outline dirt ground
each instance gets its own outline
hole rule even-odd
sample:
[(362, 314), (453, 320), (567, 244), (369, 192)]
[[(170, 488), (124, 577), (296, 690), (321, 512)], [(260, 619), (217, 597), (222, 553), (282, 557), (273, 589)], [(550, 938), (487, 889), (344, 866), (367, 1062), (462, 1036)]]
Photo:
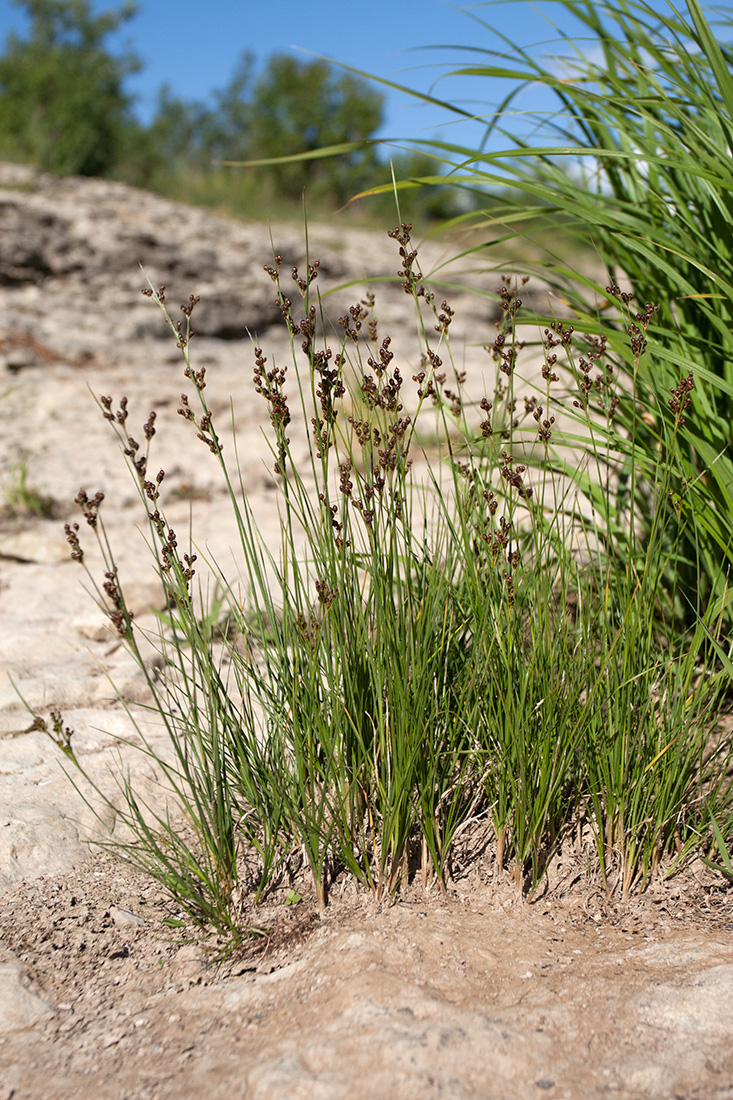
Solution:
[(26, 985), (47, 1002), (47, 1013), (32, 1026), (0, 1038), (0, 1099), (8, 1100), (188, 1100), (193, 1097), (385, 1100), (552, 1097), (573, 1100), (588, 1097), (730, 1100), (733, 1096), (733, 897), (700, 868), (660, 891), (618, 906), (586, 888), (532, 903), (518, 902), (507, 885), (461, 881), (445, 899), (421, 893), (379, 908), (367, 894), (347, 891), (321, 917), (306, 897), (295, 907), (277, 903), (260, 914), (272, 931), (217, 967), (211, 959), (214, 945), (187, 941), (162, 921), (177, 916), (154, 883), (102, 853), (76, 871), (28, 883), (0, 901), (0, 938), (23, 965)]

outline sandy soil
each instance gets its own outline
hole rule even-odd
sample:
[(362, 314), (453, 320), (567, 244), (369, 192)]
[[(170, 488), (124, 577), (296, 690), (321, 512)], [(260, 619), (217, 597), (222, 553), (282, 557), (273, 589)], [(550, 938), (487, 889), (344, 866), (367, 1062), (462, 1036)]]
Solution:
[(298, 906), (272, 905), (258, 916), (272, 930), (217, 967), (211, 954), (216, 944), (181, 943), (162, 920), (175, 915), (154, 884), (102, 854), (74, 872), (29, 883), (0, 901), (0, 939), (21, 961), (32, 989), (49, 1004), (47, 1017), (0, 1040), (1, 1100), (130, 1100), (219, 1097), (417, 1100), (436, 1097), (463, 1098), (594, 1097), (725, 1100), (733, 1097), (733, 901), (702, 873), (619, 908), (583, 888), (528, 904), (516, 901), (507, 886), (460, 881), (449, 897), (410, 895), (391, 907), (377, 907), (369, 897), (347, 890), (320, 918), (306, 894)]

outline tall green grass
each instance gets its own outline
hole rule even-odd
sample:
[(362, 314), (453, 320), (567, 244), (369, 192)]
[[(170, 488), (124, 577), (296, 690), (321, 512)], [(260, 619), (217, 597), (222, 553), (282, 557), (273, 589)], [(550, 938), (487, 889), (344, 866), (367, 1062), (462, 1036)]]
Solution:
[[(333, 332), (323, 314), (315, 262), (301, 275), (277, 258), (269, 269), (291, 340), (291, 362), (275, 364), (253, 347), (254, 387), (269, 415), (272, 461), (280, 492), (281, 544), (278, 556), (261, 538), (238, 464), (224, 455), (205, 376), (191, 356), (192, 296), (182, 325), (172, 321), (162, 292), (148, 291), (181, 349), (188, 390), (179, 409), (211, 461), (219, 466), (239, 532), (239, 573), (229, 576), (210, 559), (217, 597), (228, 605), (225, 630), (217, 629), (195, 578), (202, 562), (181, 548), (165, 514), (165, 473), (152, 478), (155, 419), (134, 430), (126, 400), (102, 399), (101, 409), (123, 445), (149, 526), (149, 540), (170, 607), (156, 639), (163, 671), (152, 676), (106, 533), (102, 497), (80, 492), (77, 503), (106, 560), (99, 601), (143, 671), (170, 745), (165, 753), (146, 743), (182, 816), (142, 802), (131, 781), (122, 779), (130, 840), (110, 842), (121, 855), (157, 878), (196, 923), (236, 938), (257, 924), (253, 901), (277, 898), (305, 872), (321, 909), (334, 885), (350, 876), (383, 901), (415, 884), (441, 892), (464, 873), (494, 874), (531, 896), (559, 849), (572, 846), (607, 892), (624, 896), (697, 853), (709, 856), (718, 832), (727, 844), (733, 831), (729, 734), (710, 740), (728, 681), (715, 659), (724, 649), (712, 604), (686, 629), (675, 616), (678, 540), (665, 493), (684, 461), (680, 413), (666, 403), (653, 407), (670, 445), (655, 467), (650, 529), (636, 524), (633, 492), (623, 553), (616, 554), (603, 514), (594, 527), (577, 507), (579, 486), (560, 475), (554, 455), (552, 410), (562, 402), (548, 348), (541, 409), (533, 405), (533, 439), (541, 459), (531, 471), (520, 457), (528, 436), (514, 425), (514, 386), (519, 345), (517, 289), (504, 286), (502, 323), (494, 338), (498, 383), (475, 405), (451, 356), (451, 309), (434, 296), (404, 223), (393, 232), (402, 262), (401, 280), (416, 309), (415, 375), (405, 379), (376, 323), (372, 297), (356, 303)], [(615, 493), (616, 467), (607, 460), (614, 406), (601, 395), (580, 408), (578, 436), (599, 470), (593, 502), (597, 513)], [(573, 379), (583, 382), (574, 344), (605, 367), (603, 345), (566, 334), (561, 341)], [(623, 465), (647, 469), (633, 432), (617, 445)], [(80, 768), (71, 734), (56, 715), (49, 732)], [(308, 441), (309, 463), (299, 467), (289, 441), (296, 428)], [(86, 568), (82, 531), (67, 526), (72, 555)], [(657, 356), (650, 332), (648, 346), (636, 345), (636, 366)]]
[[(421, 143), (421, 148), (454, 165), (454, 184), (480, 195), (497, 187), (514, 189), (498, 217), (493, 200), (472, 224), (481, 231), (476, 256), (483, 261), (487, 238), (499, 251), (519, 237), (551, 250), (559, 226), (586, 256), (590, 247), (604, 264), (608, 276), (598, 283), (567, 261), (568, 249), (542, 268), (542, 274), (564, 301), (571, 303), (577, 327), (597, 332), (613, 306), (611, 286), (635, 295), (632, 312), (645, 316), (645, 302), (660, 307), (648, 330), (656, 342), (655, 355), (636, 364), (624, 328), (602, 325), (615, 354), (624, 358), (636, 392), (649, 407), (649, 416), (634, 420), (625, 401), (619, 407), (619, 422), (634, 433), (637, 463), (646, 456), (647, 477), (636, 478), (638, 515), (645, 507), (647, 527), (652, 521), (655, 497), (647, 491), (648, 475), (669, 445), (664, 420), (655, 415), (684, 375), (693, 372), (690, 408), (677, 434), (678, 456), (670, 508), (680, 536), (676, 562), (680, 598), (688, 612), (700, 591), (726, 604), (733, 547), (730, 517), (733, 510), (733, 344), (733, 99), (732, 50), (723, 40), (733, 25), (730, 15), (719, 15), (713, 30), (697, 0), (688, 0), (685, 12), (670, 4), (661, 12), (642, 0), (559, 0), (563, 13), (575, 18), (578, 34), (557, 33), (556, 57), (540, 57), (498, 34), (491, 23), (492, 3), (475, 5), (468, 14), (473, 22), (471, 46), (447, 47), (455, 76), (486, 77), (488, 94), (495, 78), (514, 83), (499, 107), (486, 106), (486, 133), (479, 149), (435, 140)], [(542, 88), (549, 106), (532, 118), (538, 138), (532, 143), (516, 135), (515, 99), (529, 85)], [(443, 98), (448, 117), (465, 118), (466, 109)], [(622, 491), (618, 502), (620, 514), (627, 503)], [(630, 487), (631, 469), (619, 489)]]

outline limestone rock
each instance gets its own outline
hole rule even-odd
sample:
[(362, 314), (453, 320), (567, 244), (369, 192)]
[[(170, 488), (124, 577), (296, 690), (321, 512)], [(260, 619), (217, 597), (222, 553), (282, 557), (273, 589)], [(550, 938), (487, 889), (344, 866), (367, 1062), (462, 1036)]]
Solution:
[(662, 985), (649, 992), (641, 1001), (641, 1017), (648, 1026), (667, 1029), (671, 1032), (685, 1032), (692, 1036), (711, 1037), (730, 1035), (733, 1018), (733, 966), (728, 964), (703, 969), (695, 979), (676, 986)]
[[(274, 288), (261, 269), (273, 254), (267, 226), (248, 226), (142, 192), (121, 183), (101, 180), (56, 179), (38, 174), (30, 188), (0, 192), (0, 286), (17, 289), (36, 285), (46, 292), (84, 288), (84, 295), (105, 313), (119, 336), (121, 327), (131, 335), (165, 338), (169, 335), (159, 316), (139, 298), (148, 277), (156, 288), (164, 282), (186, 301), (190, 293), (201, 294), (203, 301), (194, 318), (196, 332), (221, 339), (242, 339), (249, 332), (273, 324), (279, 317)], [(301, 265), (306, 261), (302, 236), (290, 229), (275, 229), (274, 246)], [(337, 277), (344, 273), (343, 263), (334, 252), (322, 258), (322, 268)], [(172, 301), (177, 319), (178, 302)]]
[(42, 533), (38, 529), (22, 531), (5, 536), (0, 531), (0, 558), (12, 559), (17, 561), (47, 565), (56, 565), (69, 561), (69, 547), (62, 534), (53, 527), (50, 531), (44, 526)]
[(0, 1036), (6, 1033), (26, 1029), (53, 1017), (54, 1009), (38, 990), (23, 967), (21, 961), (0, 943)]

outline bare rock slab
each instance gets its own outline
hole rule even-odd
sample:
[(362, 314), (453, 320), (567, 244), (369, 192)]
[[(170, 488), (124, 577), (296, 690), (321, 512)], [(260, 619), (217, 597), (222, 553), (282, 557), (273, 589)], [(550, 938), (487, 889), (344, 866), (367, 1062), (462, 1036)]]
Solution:
[(39, 991), (18, 958), (0, 942), (0, 1037), (6, 1033), (30, 1028), (53, 1017), (55, 1013), (53, 1007)]

